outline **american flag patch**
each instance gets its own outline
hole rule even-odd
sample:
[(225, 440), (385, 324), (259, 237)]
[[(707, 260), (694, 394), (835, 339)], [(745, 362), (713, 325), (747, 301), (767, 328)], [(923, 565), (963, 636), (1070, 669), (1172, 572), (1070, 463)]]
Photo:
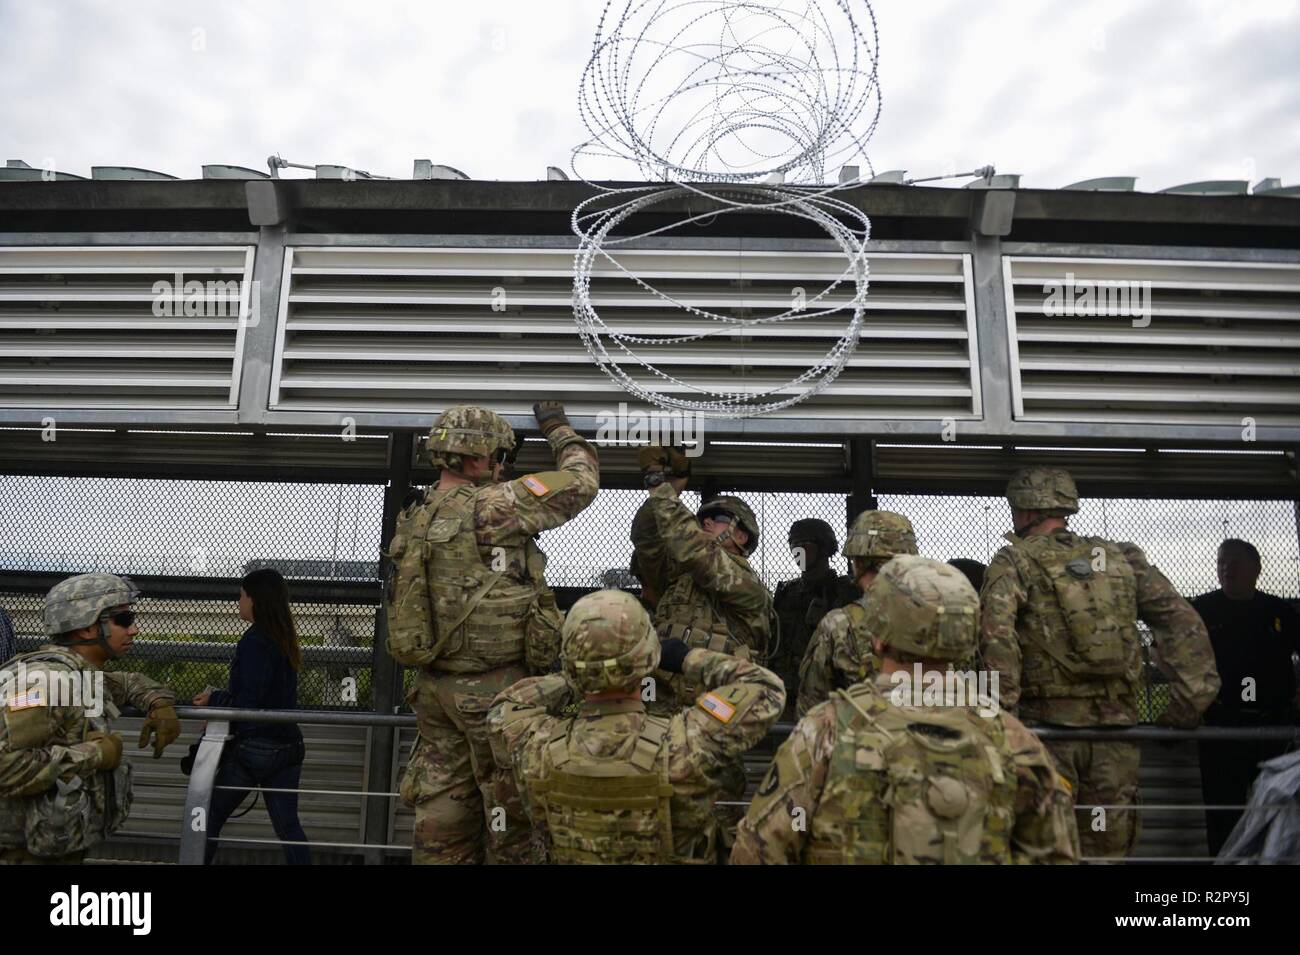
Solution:
[(735, 707), (714, 693), (709, 693), (698, 699), (698, 705), (715, 718), (724, 723), (729, 723), (735, 713)]
[(535, 496), (539, 497), (543, 496), (550, 491), (543, 482), (535, 476), (530, 475), (523, 478), (521, 482), (525, 488)]
[(17, 694), (9, 699), (6, 705), (9, 710), (16, 711), (45, 705), (45, 699), (40, 688), (34, 688), (22, 693)]

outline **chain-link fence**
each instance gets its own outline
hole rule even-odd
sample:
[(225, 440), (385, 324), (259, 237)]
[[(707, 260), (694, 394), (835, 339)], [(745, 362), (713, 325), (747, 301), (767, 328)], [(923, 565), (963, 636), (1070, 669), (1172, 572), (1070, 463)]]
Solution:
[[(62, 576), (97, 570), (159, 578), (140, 607), (140, 637), (122, 667), (144, 670), (188, 697), (208, 685), (225, 686), (234, 645), (246, 626), (235, 611), (239, 576), (259, 566), (274, 566), (288, 577), (304, 654), (299, 693), (300, 706), (368, 706), (378, 592), (376, 581), (383, 497), (382, 486), (172, 480), (0, 476), (0, 571), (7, 581), (0, 594), (25, 649), (40, 641), (40, 602), (44, 589)], [(1300, 573), (1295, 504), (1285, 501), (1089, 499), (1070, 525), (1081, 533), (1136, 541), (1182, 593), (1190, 597), (1216, 588), (1215, 551), (1226, 535), (1250, 540), (1263, 555), (1260, 589), (1292, 599), (1300, 598)], [(644, 491), (606, 489), (575, 521), (542, 535), (551, 586), (581, 590), (630, 585), (628, 527)], [(988, 562), (1012, 523), (1005, 500), (993, 497), (881, 494), (878, 507), (903, 513), (915, 524), (921, 553), (941, 559), (963, 557)], [(839, 493), (739, 492), (755, 510), (762, 533), (751, 562), (770, 589), (799, 573), (786, 541), (790, 524), (803, 517), (822, 518), (844, 539), (847, 500)], [(689, 491), (682, 499), (693, 510), (700, 495)], [(1159, 710), (1158, 686), (1145, 716)], [(847, 570), (842, 556), (833, 562), (842, 573)]]
[(7, 581), (0, 602), (12, 617), (21, 648), (29, 649), (43, 640), (40, 613), (43, 590), (63, 576), (98, 571), (133, 576), (146, 595), (137, 607), (139, 632), (129, 655), (111, 666), (142, 671), (174, 688), (184, 700), (208, 686), (226, 686), (234, 648), (248, 624), (238, 617), (239, 579), (250, 570), (273, 566), (288, 578), (294, 618), (305, 658), (298, 680), (301, 706), (370, 706), (370, 671), (376, 616), (378, 554), (383, 494), (382, 486), (104, 478), (0, 477), (0, 571)]

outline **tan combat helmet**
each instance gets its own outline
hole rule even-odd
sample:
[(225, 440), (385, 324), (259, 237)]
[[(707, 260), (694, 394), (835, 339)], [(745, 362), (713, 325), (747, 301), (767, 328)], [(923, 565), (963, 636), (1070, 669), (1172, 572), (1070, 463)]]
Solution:
[(1008, 482), (1006, 494), (1009, 503), (1013, 508), (1043, 512), (1050, 516), (1067, 516), (1078, 512), (1079, 495), (1073, 477), (1065, 469), (1044, 467), (1029, 467), (1017, 471)]
[[(127, 578), (105, 573), (91, 573), (70, 577), (54, 585), (47, 594), (42, 605), (42, 620), (44, 632), (55, 642), (65, 645), (99, 644), (112, 658), (117, 656), (108, 643), (108, 625), (102, 618), (107, 611), (116, 606), (134, 604), (140, 597), (140, 590)], [(78, 641), (64, 635), (99, 622), (99, 637)]]
[(426, 438), (426, 450), (435, 467), (448, 467), (447, 455), (491, 456), (499, 449), (515, 450), (516, 438), (511, 427), (501, 416), (490, 410), (475, 406), (459, 405), (448, 409), (441, 414)]
[(923, 658), (944, 661), (966, 660), (976, 651), (980, 604), (978, 594), (960, 571), (939, 561), (912, 555), (904, 555), (888, 560), (869, 589), (864, 629), (888, 647)]
[(854, 521), (849, 531), (842, 553), (847, 557), (887, 559), (900, 555), (914, 555), (918, 553), (914, 530), (909, 520), (903, 515), (886, 511), (863, 511)]
[(572, 683), (585, 693), (596, 693), (633, 687), (657, 668), (660, 658), (660, 642), (647, 612), (636, 598), (621, 590), (606, 589), (589, 594), (579, 599), (568, 612), (562, 631), (561, 658), (564, 671)]
[(730, 515), (748, 535), (749, 539), (745, 549), (746, 555), (750, 555), (757, 549), (759, 538), (759, 525), (751, 508), (741, 498), (723, 495), (714, 497), (703, 503), (697, 512), (697, 516), (700, 520), (719, 513)]

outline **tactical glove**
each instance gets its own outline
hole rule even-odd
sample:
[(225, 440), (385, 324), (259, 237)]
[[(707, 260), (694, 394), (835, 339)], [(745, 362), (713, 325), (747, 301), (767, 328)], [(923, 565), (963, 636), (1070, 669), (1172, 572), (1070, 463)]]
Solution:
[(673, 673), (681, 673), (684, 661), (691, 649), (682, 639), (671, 638), (660, 641), (661, 653), (659, 667), (663, 671)]
[(649, 445), (638, 449), (637, 458), (639, 468), (647, 479), (646, 486), (652, 486), (648, 479), (651, 474), (661, 474), (660, 479), (654, 483), (662, 483), (663, 478), (673, 478), (690, 477), (690, 461), (680, 450), (654, 445)]
[(98, 731), (94, 731), (88, 734), (86, 742), (94, 744), (100, 753), (96, 769), (100, 771), (112, 771), (120, 765), (123, 748), (123, 742), (119, 733), (105, 733)]
[(137, 748), (143, 749), (148, 745), (151, 733), (154, 737), (154, 759), (161, 757), (163, 750), (181, 734), (181, 726), (174, 707), (169, 704), (159, 704), (151, 709), (142, 726)]
[(567, 418), (563, 404), (556, 401), (545, 401), (534, 404), (533, 409), (536, 420), (543, 435), (547, 436), (558, 427), (571, 424)]

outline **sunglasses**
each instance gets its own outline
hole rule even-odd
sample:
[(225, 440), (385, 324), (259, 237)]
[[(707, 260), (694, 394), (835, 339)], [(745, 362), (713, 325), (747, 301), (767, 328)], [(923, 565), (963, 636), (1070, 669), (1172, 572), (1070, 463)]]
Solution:
[(128, 629), (136, 622), (137, 616), (134, 611), (126, 611), (113, 614), (106, 614), (107, 619), (121, 628)]
[(733, 516), (724, 512), (716, 512), (703, 515), (703, 519), (708, 519), (720, 524), (731, 525), (736, 522)]
[(512, 448), (498, 448), (494, 453), (492, 457), (493, 463), (498, 464), (502, 464), (508, 467), (513, 467), (517, 458), (519, 451), (519, 445)]

